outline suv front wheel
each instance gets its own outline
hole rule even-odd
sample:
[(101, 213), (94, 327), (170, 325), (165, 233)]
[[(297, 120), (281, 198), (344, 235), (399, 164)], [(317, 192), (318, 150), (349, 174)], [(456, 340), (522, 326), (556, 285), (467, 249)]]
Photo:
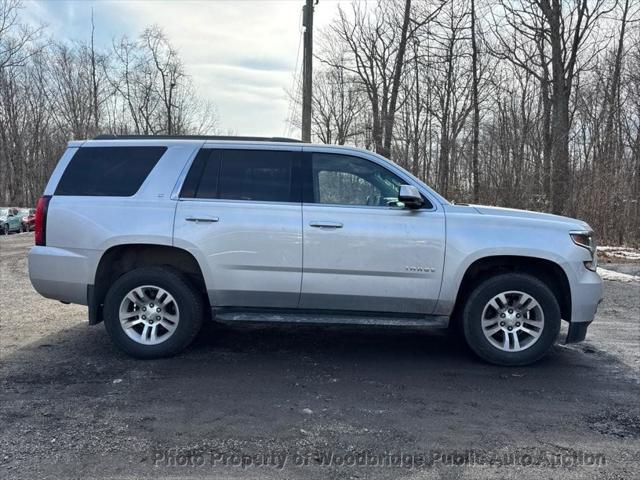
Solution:
[(507, 273), (494, 276), (480, 283), (473, 291), (466, 302), (463, 313), (464, 336), (471, 349), (483, 359), (494, 364), (514, 366), (530, 364), (538, 360), (547, 353), (554, 343), (559, 333), (561, 318), (560, 310), (556, 297), (546, 284), (531, 275), (518, 273)]
[(204, 308), (202, 296), (187, 279), (174, 269), (166, 267), (143, 267), (126, 273), (116, 280), (107, 293), (104, 304), (104, 319), (106, 330), (115, 344), (126, 353), (134, 357), (147, 359), (171, 356), (186, 348), (193, 340), (199, 331), (204, 317)]

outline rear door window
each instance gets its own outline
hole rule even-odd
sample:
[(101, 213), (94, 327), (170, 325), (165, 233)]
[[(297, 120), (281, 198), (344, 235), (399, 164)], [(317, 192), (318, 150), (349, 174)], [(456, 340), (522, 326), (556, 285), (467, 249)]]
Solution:
[(74, 155), (62, 176), (55, 191), (55, 195), (80, 196), (121, 196), (125, 197), (134, 195), (167, 149), (159, 146), (136, 146), (132, 147), (81, 147)]
[(180, 195), (183, 198), (217, 198), (221, 151), (214, 149), (201, 149), (192, 163), (190, 169), (182, 187)]
[(299, 188), (294, 188), (294, 167), (296, 160), (296, 152), (288, 151), (256, 150), (231, 150), (203, 149), (195, 159), (182, 188), (181, 197), (186, 198), (219, 199), (253, 201), (293, 202), (299, 200)]

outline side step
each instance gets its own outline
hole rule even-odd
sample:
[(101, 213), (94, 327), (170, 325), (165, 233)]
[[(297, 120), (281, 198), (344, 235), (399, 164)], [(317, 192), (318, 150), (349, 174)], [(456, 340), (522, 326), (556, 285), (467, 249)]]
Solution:
[(360, 325), (383, 326), (416, 327), (445, 328), (449, 325), (449, 316), (418, 316), (410, 317), (363, 314), (328, 313), (288, 312), (272, 312), (234, 311), (221, 310), (214, 312), (214, 320), (227, 323), (248, 322), (268, 322), (298, 324), (314, 324)]

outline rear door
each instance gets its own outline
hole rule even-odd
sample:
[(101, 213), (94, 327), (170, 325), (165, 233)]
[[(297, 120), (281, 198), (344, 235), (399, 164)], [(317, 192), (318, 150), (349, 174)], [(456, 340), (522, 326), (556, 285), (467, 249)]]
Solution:
[(427, 203), (424, 208), (417, 210), (404, 209), (398, 201), (399, 186), (410, 182), (373, 160), (335, 153), (314, 153), (305, 155), (306, 179), (303, 209), (304, 253), (303, 277), (300, 308), (429, 314), (434, 310), (439, 294), (444, 260), (445, 224), (443, 212), (433, 203)]
[(245, 146), (234, 148), (215, 146), (201, 149), (192, 164), (182, 187), (176, 212), (174, 231), (174, 244), (190, 251), (206, 263), (208, 272), (204, 272), (211, 303), (214, 307), (263, 307), (294, 308), (298, 305), (302, 272), (301, 187), (298, 179), (301, 147), (257, 147)]

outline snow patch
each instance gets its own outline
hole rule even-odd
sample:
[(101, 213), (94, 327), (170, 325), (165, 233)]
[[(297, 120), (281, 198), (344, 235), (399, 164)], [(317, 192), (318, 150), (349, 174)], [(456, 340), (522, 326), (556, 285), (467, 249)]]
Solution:
[(636, 282), (640, 282), (640, 276), (637, 276), (618, 272), (598, 267), (597, 272), (603, 280), (624, 282), (625, 283)]
[(597, 248), (598, 253), (604, 254), (604, 256), (612, 258), (620, 258), (628, 260), (636, 261), (640, 261), (640, 249), (625, 247), (599, 246)]

